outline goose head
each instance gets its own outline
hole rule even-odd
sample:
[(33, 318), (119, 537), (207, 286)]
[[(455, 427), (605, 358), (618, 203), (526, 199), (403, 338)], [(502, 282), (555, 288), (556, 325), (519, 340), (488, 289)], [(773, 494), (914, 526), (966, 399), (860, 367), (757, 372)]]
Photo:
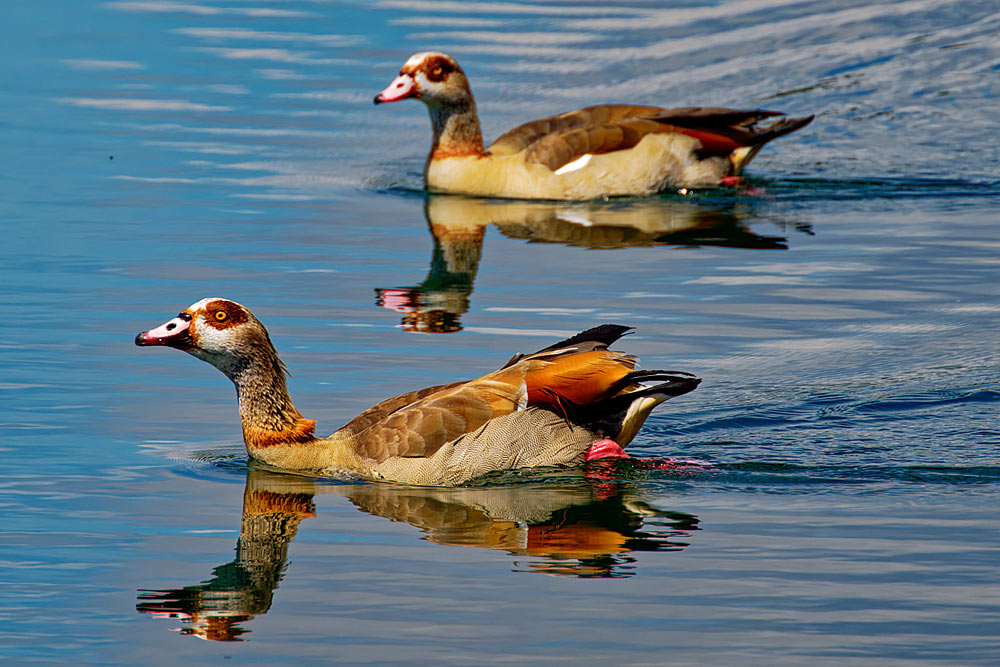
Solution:
[(441, 52), (422, 52), (413, 55), (403, 65), (398, 76), (380, 93), (374, 97), (374, 104), (394, 102), (410, 98), (422, 100), (430, 108), (461, 108), (469, 105), (472, 100), (471, 90), (465, 74), (455, 59)]
[(137, 346), (168, 346), (184, 351), (215, 366), (234, 381), (250, 366), (266, 358), (276, 357), (276, 353), (265, 328), (251, 312), (239, 303), (215, 297), (200, 300), (182, 311), (175, 317), (157, 327), (137, 334), (134, 341)]

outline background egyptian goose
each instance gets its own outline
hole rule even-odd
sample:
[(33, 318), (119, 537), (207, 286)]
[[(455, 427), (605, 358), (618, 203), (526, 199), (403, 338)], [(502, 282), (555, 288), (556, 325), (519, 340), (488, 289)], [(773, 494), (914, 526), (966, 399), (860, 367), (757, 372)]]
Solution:
[[(282, 468), (321, 472), (350, 472), (369, 477), (422, 485), (455, 485), (496, 470), (579, 463), (597, 458), (626, 456), (621, 448), (631, 441), (653, 408), (670, 397), (692, 391), (701, 381), (688, 373), (635, 370), (637, 358), (607, 349), (631, 328), (604, 324), (530, 355), (517, 355), (499, 370), (474, 380), (426, 388), (388, 399), (367, 410), (327, 438), (314, 436), (315, 421), (303, 418), (290, 399), (285, 382), (285, 369), (262, 323), (241, 304), (210, 297), (197, 302), (164, 324), (135, 336), (137, 346), (163, 345), (180, 349), (216, 366), (236, 384), (245, 444), (250, 457)], [(658, 382), (648, 388), (641, 382)]]
[(643, 195), (680, 187), (711, 187), (736, 182), (742, 171), (765, 143), (807, 125), (814, 117), (776, 119), (767, 125), (757, 125), (763, 119), (784, 115), (780, 112), (700, 107), (668, 109), (652, 106), (616, 105), (593, 106), (533, 121), (512, 129), (484, 149), (476, 107), (467, 78), (455, 59), (440, 52), (421, 52), (410, 57), (388, 87), (373, 98), (376, 105), (415, 97), (428, 105), (434, 135), (424, 171), (427, 189), (484, 196), (533, 199), (583, 200), (607, 196)]

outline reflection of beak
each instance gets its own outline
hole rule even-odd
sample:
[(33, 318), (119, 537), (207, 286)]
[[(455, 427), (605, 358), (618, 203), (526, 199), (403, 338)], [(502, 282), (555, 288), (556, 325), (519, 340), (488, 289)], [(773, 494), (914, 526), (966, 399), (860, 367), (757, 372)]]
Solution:
[(377, 304), (385, 308), (405, 313), (412, 312), (418, 309), (420, 305), (418, 295), (414, 293), (416, 290), (409, 289), (389, 288), (376, 288), (377, 296)]
[(417, 97), (417, 88), (414, 79), (409, 74), (400, 74), (381, 92), (374, 97), (374, 104), (394, 102), (405, 99)]
[(160, 345), (184, 349), (192, 344), (191, 329), (191, 316), (186, 313), (181, 313), (176, 317), (153, 329), (137, 334), (134, 341), (137, 346), (155, 346)]
[(458, 312), (451, 312), (446, 305), (435, 303), (434, 294), (427, 295), (418, 288), (376, 288), (376, 305), (402, 313), (404, 313), (400, 327), (407, 331), (422, 333), (450, 333), (460, 331), (462, 327), (459, 318), (468, 308), (467, 301)]

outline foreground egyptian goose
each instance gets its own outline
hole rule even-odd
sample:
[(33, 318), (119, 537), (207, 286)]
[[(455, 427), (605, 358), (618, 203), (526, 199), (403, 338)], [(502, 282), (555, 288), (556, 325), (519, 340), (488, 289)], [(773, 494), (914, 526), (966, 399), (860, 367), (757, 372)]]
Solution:
[(428, 105), (433, 132), (432, 146), (423, 170), (427, 189), (481, 196), (533, 199), (580, 200), (602, 197), (644, 195), (682, 187), (711, 187), (738, 183), (742, 171), (765, 143), (807, 125), (813, 117), (781, 118), (760, 126), (760, 120), (785, 115), (775, 111), (696, 107), (669, 109), (652, 106), (620, 105), (597, 105), (533, 121), (512, 129), (484, 149), (476, 106), (466, 75), (454, 58), (440, 52), (422, 52), (409, 57), (395, 79), (373, 99), (376, 105), (415, 97)]
[[(135, 336), (137, 346), (163, 345), (183, 350), (217, 367), (235, 383), (245, 444), (250, 457), (281, 468), (322, 473), (355, 473), (366, 477), (423, 485), (456, 485), (494, 471), (580, 463), (594, 459), (625, 456), (624, 451), (654, 407), (669, 398), (692, 391), (701, 381), (688, 373), (635, 370), (637, 358), (607, 349), (631, 328), (604, 324), (530, 355), (517, 355), (500, 369), (475, 380), (425, 388), (388, 399), (367, 410), (327, 438), (314, 436), (315, 421), (303, 418), (290, 399), (285, 383), (285, 369), (262, 323), (242, 305), (221, 298), (200, 300), (164, 324)], [(657, 382), (647, 388), (642, 382)]]

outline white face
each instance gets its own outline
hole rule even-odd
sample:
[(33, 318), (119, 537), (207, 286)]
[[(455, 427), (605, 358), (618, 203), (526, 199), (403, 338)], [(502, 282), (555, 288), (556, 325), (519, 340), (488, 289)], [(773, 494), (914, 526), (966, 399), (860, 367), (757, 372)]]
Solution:
[[(193, 335), (197, 348), (208, 353), (224, 353), (232, 347), (234, 335), (240, 324), (233, 324), (234, 317), (238, 317), (241, 311), (250, 314), (244, 307), (237, 303), (216, 297), (203, 299), (190, 306), (187, 310), (193, 317), (192, 325)], [(196, 351), (191, 352), (197, 356)]]
[[(176, 317), (153, 329), (139, 334), (136, 338), (136, 344), (144, 346), (163, 345), (180, 349), (212, 364), (231, 377), (242, 368), (243, 362), (260, 337), (252, 335), (262, 326), (246, 308), (234, 302), (219, 298), (205, 298), (191, 305)], [(266, 340), (266, 331), (263, 335)]]
[(403, 65), (399, 74), (375, 99), (376, 104), (391, 102), (412, 98), (420, 99), (430, 106), (462, 104), (470, 95), (467, 82), (457, 62), (448, 55), (438, 52), (422, 52), (412, 55)]

